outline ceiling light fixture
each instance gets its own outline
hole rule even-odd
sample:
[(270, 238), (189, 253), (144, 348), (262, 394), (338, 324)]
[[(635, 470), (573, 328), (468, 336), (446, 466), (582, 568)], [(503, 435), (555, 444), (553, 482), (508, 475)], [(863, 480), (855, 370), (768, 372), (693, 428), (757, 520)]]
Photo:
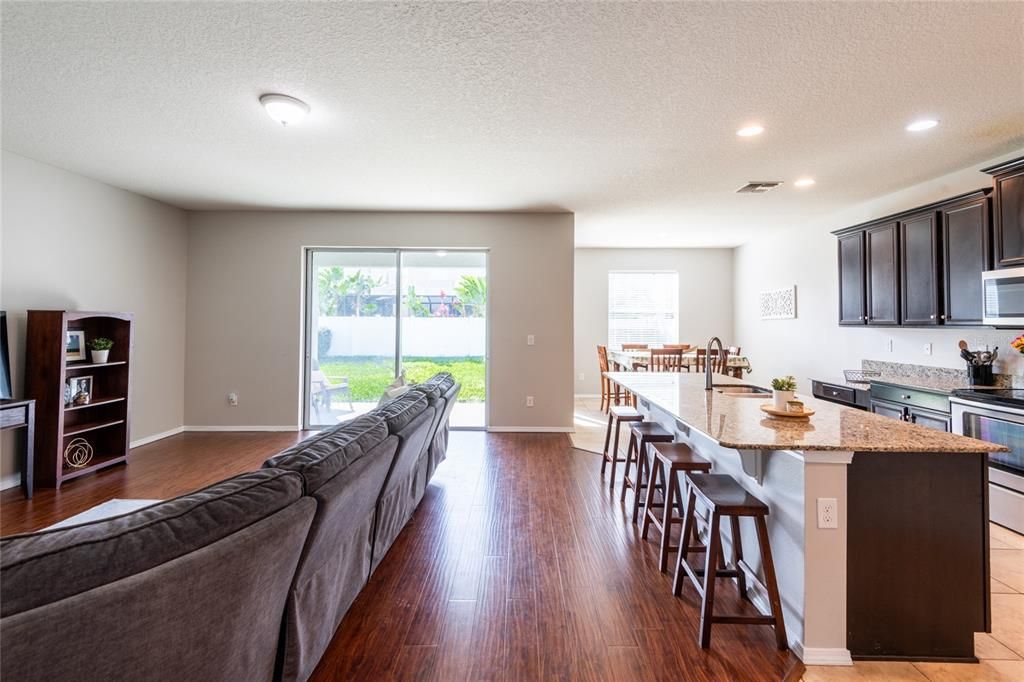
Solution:
[(815, 184), (815, 180), (809, 177), (806, 177), (798, 179), (793, 183), (797, 187), (807, 187), (811, 186)]
[(310, 111), (309, 105), (304, 102), (293, 97), (281, 94), (264, 94), (258, 99), (271, 118), (285, 126), (294, 125), (301, 121)]
[(738, 130), (736, 134), (741, 137), (750, 137), (758, 135), (764, 132), (764, 127), (757, 125), (749, 125), (751, 126), (746, 126)]
[(908, 124), (905, 129), (911, 132), (918, 132), (928, 130), (937, 126), (939, 121), (932, 119), (920, 119)]

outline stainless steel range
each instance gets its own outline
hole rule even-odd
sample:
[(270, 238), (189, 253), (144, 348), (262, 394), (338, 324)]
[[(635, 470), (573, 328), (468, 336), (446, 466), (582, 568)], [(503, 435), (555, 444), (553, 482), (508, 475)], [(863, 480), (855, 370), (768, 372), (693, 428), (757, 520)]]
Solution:
[(990, 453), (990, 520), (1024, 534), (1024, 389), (1006, 389), (984, 390), (957, 390), (950, 400), (952, 412), (952, 428), (955, 433), (1007, 446), (1011, 452)]

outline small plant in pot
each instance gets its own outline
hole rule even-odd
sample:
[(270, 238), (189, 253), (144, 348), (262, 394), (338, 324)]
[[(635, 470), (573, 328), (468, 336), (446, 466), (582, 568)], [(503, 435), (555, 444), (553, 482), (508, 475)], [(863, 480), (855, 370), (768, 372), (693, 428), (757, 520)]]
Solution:
[(791, 375), (773, 379), (771, 383), (773, 390), (773, 406), (779, 410), (787, 410), (787, 402), (794, 399), (796, 387), (796, 381), (794, 376)]
[(114, 343), (111, 339), (104, 337), (98, 337), (89, 341), (87, 345), (90, 350), (92, 362), (98, 364), (102, 364), (108, 362), (109, 353)]

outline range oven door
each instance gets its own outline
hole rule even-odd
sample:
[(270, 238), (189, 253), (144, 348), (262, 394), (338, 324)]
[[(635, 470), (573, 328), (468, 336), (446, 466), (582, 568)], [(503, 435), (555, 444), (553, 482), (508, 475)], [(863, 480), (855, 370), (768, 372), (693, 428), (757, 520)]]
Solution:
[(1024, 534), (1024, 414), (1019, 410), (992, 404), (969, 401), (953, 397), (951, 401), (953, 432), (1011, 448), (1009, 452), (998, 452), (989, 454), (990, 508), (990, 520)]

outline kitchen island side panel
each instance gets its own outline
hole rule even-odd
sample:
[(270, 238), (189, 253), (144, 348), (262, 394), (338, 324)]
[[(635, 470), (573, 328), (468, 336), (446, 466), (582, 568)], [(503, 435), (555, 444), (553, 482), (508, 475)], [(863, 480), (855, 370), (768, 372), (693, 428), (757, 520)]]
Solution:
[(848, 470), (848, 513), (847, 596), (847, 645), (854, 659), (974, 660), (974, 632), (989, 630), (989, 565), (987, 518), (987, 456), (975, 453), (857, 453)]

